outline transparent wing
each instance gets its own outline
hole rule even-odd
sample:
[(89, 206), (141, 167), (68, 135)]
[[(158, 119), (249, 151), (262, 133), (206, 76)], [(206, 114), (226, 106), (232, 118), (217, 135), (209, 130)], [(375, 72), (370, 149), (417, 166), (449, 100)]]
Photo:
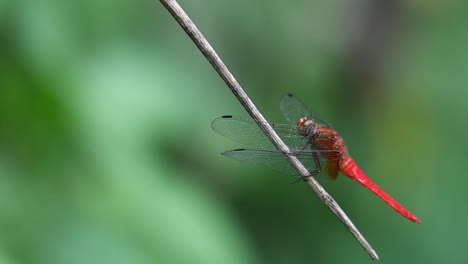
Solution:
[(325, 127), (333, 128), (329, 123), (321, 119), (318, 115), (311, 111), (297, 98), (292, 94), (287, 94), (281, 99), (280, 103), (280, 107), (285, 117), (291, 125), (296, 125), (300, 118), (305, 117), (310, 117), (320, 124), (320, 126)]
[[(221, 154), (239, 161), (262, 165), (275, 170), (281, 172), (291, 175), (299, 176), (300, 175), (290, 163), (282, 152), (277, 150), (263, 150), (241, 149), (227, 151)], [(324, 175), (328, 173), (327, 168), (327, 164), (338, 162), (339, 157), (339, 153), (334, 151), (321, 151), (305, 150), (300, 153), (295, 155), (308, 170), (311, 174), (316, 173)], [(333, 179), (336, 179), (336, 175), (327, 174)]]
[[(267, 150), (275, 150), (276, 148), (253, 119), (227, 115), (226, 116), (219, 117), (214, 120), (211, 125), (214, 131), (235, 141), (246, 145), (246, 147)], [(298, 134), (296, 126), (277, 124), (271, 124), (271, 125), (278, 135), (291, 150), (297, 149), (303, 146), (307, 143), (306, 139)]]

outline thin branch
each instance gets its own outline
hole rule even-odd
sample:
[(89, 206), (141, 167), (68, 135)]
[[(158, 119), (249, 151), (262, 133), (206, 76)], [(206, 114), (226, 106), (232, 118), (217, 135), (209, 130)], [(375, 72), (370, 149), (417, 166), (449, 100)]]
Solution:
[[(228, 86), (247, 111), (277, 148), (284, 153), (291, 153), (287, 146), (283, 142), (249, 98), (231, 73), (202, 34), (180, 6), (175, 0), (160, 0), (161, 2), (190, 37)], [(291, 155), (285, 155), (291, 163), (303, 177), (307, 179), (308, 184), (319, 197), (329, 208), (343, 223), (346, 227), (354, 236), (357, 240), (368, 253), (372, 259), (377, 260), (378, 256), (374, 250), (336, 202), (313, 177), (306, 177), (311, 174), (307, 170), (295, 156)]]

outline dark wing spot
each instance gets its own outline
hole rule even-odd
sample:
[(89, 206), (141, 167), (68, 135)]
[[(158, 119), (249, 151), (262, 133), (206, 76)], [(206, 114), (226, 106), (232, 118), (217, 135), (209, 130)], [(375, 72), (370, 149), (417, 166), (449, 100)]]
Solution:
[(247, 149), (242, 148), (240, 149), (236, 149), (228, 151), (226, 151), (219, 154), (225, 156), (226, 156), (226, 153), (239, 152), (245, 151)]
[(234, 116), (230, 115), (223, 115), (222, 118), (231, 118)]
[(293, 97), (295, 96), (291, 93), (288, 93), (287, 96), (289, 97)]

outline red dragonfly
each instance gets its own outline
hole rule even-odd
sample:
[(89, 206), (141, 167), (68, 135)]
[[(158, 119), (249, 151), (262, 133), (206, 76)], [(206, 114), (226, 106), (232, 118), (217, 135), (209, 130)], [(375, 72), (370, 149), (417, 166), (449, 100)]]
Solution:
[(250, 145), (254, 149), (239, 149), (223, 152), (222, 155), (241, 161), (260, 164), (291, 175), (300, 175), (286, 158), (285, 155), (295, 155), (309, 171), (311, 176), (316, 176), (321, 173), (325, 173), (333, 180), (337, 178), (340, 171), (345, 175), (367, 188), (379, 197), (401, 215), (416, 223), (422, 223), (419, 219), (395, 200), (378, 186), (362, 171), (354, 160), (349, 156), (343, 140), (331, 125), (321, 119), (307, 108), (302, 102), (290, 93), (282, 98), (280, 105), (282, 112), (291, 125), (275, 124), (270, 124), (281, 139), (289, 146), (291, 153), (286, 154), (276, 149), (257, 124), (251, 119), (233, 116), (223, 116), (216, 119), (212, 122), (212, 128), (220, 134), (239, 142)]

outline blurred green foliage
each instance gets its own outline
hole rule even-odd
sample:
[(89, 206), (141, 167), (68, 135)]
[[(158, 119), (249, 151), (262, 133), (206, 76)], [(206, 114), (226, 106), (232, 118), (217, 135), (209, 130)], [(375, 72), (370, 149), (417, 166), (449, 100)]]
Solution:
[[(210, 130), (211, 119), (224, 114), (246, 115), (243, 109), (190, 40), (158, 1), (0, 1), (0, 263), (270, 263), (363, 263), (371, 261), (342, 225), (304, 184), (290, 184), (290, 178), (265, 169), (239, 164), (216, 154), (238, 146)], [(288, 91), (294, 93), (334, 126), (346, 140), (352, 156), (370, 177), (422, 220), (421, 226), (414, 224), (401, 217), (368, 191), (343, 176), (335, 183), (323, 183), (379, 253), (382, 263), (467, 263), (467, 226), (465, 160), (467, 156), (468, 99), (468, 26), (467, 5), (462, 1), (276, 1), (180, 1), (182, 5), (211, 43), (263, 113), (271, 121), (282, 122), (277, 100)]]

